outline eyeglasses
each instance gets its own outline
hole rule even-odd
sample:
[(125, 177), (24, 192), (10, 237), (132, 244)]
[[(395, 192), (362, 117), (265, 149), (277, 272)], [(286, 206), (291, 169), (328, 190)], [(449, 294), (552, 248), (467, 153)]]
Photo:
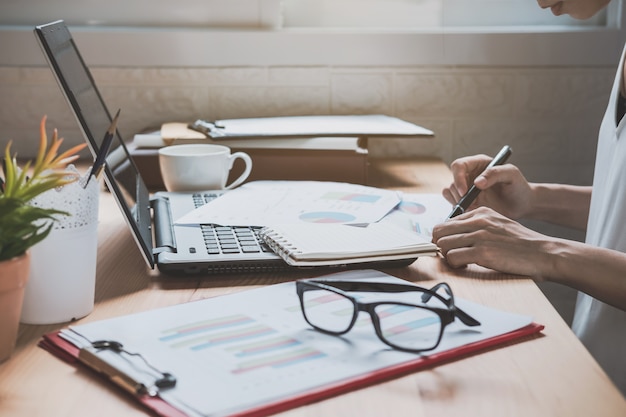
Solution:
[[(296, 281), (296, 289), (304, 317), (308, 324), (318, 331), (332, 335), (342, 335), (350, 331), (357, 321), (358, 314), (362, 311), (368, 313), (374, 326), (375, 331), (380, 340), (392, 348), (410, 352), (421, 352), (435, 349), (441, 341), (445, 327), (457, 318), (467, 326), (479, 326), (481, 323), (459, 308), (455, 306), (453, 293), (449, 285), (444, 282), (440, 283), (429, 289), (407, 284), (355, 281), (337, 281), (308, 279)], [(382, 301), (362, 302), (357, 299), (362, 297), (352, 296), (347, 292), (380, 293), (395, 293), (395, 301)], [(444, 290), (446, 297), (439, 294), (438, 290)]]

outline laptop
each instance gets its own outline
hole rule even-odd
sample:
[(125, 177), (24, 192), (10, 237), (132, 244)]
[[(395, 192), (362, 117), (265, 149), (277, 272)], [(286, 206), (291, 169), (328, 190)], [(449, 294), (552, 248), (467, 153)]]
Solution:
[[(107, 157), (104, 172), (105, 183), (115, 198), (147, 263), (153, 268), (157, 265), (160, 271), (173, 274), (219, 273), (256, 271), (260, 272), (292, 269), (257, 236), (258, 228), (246, 227), (222, 227), (214, 225), (184, 226), (175, 226), (173, 220), (218, 196), (225, 191), (210, 191), (198, 193), (178, 193), (160, 192), (151, 196), (118, 131), (115, 140)], [(111, 122), (111, 115), (101, 96), (92, 76), (84, 62), (68, 28), (62, 20), (35, 27), (36, 36), (60, 87), (77, 120), (91, 152), (95, 156), (99, 150), (104, 134)]]
[[(234, 227), (205, 224), (193, 226), (175, 225), (174, 220), (224, 193), (222, 190), (190, 193), (158, 192), (151, 196), (118, 130), (106, 160), (104, 175), (105, 182), (120, 208), (140, 250), (149, 266), (173, 275), (286, 271), (299, 269), (286, 263), (265, 244), (258, 234), (259, 227)], [(101, 142), (112, 120), (111, 115), (64, 21), (60, 20), (44, 25), (36, 26), (34, 32), (52, 71), (80, 127), (91, 152), (95, 158), (100, 148)], [(383, 266), (403, 266), (414, 262), (414, 258), (405, 260), (384, 262)], [(350, 268), (360, 267), (351, 264)]]

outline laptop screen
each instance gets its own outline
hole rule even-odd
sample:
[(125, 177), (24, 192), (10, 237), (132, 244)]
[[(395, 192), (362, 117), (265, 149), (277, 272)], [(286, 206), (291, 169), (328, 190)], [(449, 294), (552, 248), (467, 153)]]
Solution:
[[(35, 27), (35, 34), (70, 107), (77, 120), (94, 158), (100, 148), (100, 144), (112, 120), (111, 115), (100, 94), (89, 70), (85, 64), (69, 31), (62, 20)], [(150, 208), (149, 193), (128, 151), (118, 130), (113, 144), (106, 160), (105, 181), (116, 199), (147, 262), (154, 268), (154, 259), (152, 251), (151, 215)], [(124, 117), (123, 110), (120, 117)]]

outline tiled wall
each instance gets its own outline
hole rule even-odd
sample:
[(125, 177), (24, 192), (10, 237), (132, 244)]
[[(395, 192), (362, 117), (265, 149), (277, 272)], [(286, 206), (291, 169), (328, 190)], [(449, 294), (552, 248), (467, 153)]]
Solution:
[[(430, 140), (372, 140), (371, 155), (408, 157), (418, 155), (436, 155), (448, 162), (460, 156), (479, 152), (495, 153), (505, 142), (515, 148), (512, 160), (523, 168), (529, 179), (590, 183), (597, 130), (605, 108), (614, 73), (614, 68), (546, 68), (371, 67), (363, 68), (336, 67), (238, 67), (234, 68), (174, 68), (168, 69), (94, 68), (92, 72), (111, 111), (121, 107), (120, 131), (127, 137), (144, 128), (158, 125), (163, 121), (186, 121), (201, 117), (216, 119), (281, 115), (386, 113), (417, 123), (435, 131), (436, 137)], [(0, 144), (12, 138), (21, 155), (27, 156), (35, 151), (39, 117), (48, 113), (50, 127), (57, 127), (70, 143), (80, 143), (82, 139), (60, 91), (48, 69), (43, 67), (25, 68), (0, 67)]]
[[(440, 67), (235, 67), (231, 68), (94, 68), (92, 73), (111, 112), (122, 108), (119, 130), (129, 140), (135, 132), (150, 127), (158, 127), (162, 121), (190, 121), (200, 117), (215, 119), (284, 115), (385, 113), (405, 119), (433, 130), (436, 135), (434, 139), (370, 139), (370, 154), (374, 156), (408, 157), (433, 154), (448, 163), (457, 157), (477, 153), (494, 154), (504, 144), (510, 144), (515, 151), (510, 161), (521, 167), (529, 180), (591, 184), (597, 132), (607, 101), (614, 74), (614, 68), (474, 68)], [(83, 139), (58, 87), (47, 67), (20, 68), (0, 67), (0, 146), (12, 139), (20, 156), (29, 157), (36, 152), (39, 118), (47, 113), (49, 128), (56, 127), (69, 143), (82, 143)]]
[[(234, 68), (170, 68), (166, 69), (94, 68), (92, 72), (111, 111), (121, 108), (122, 112), (118, 127), (125, 137), (132, 138), (133, 133), (165, 121), (190, 121), (200, 117), (217, 119), (282, 115), (383, 113), (400, 117), (433, 130), (436, 134), (435, 139), (419, 140), (378, 139), (370, 141), (370, 154), (374, 156), (408, 157), (423, 155), (438, 156), (448, 163), (457, 157), (477, 153), (494, 154), (504, 144), (510, 144), (515, 151), (510, 161), (521, 167), (529, 180), (581, 184), (591, 184), (597, 132), (605, 108), (614, 75), (614, 68), (519, 68), (399, 67), (238, 67)], [(48, 127), (56, 127), (69, 143), (82, 143), (82, 137), (49, 70), (43, 67), (30, 68), (0, 68), (0, 146), (13, 139), (20, 156), (31, 156), (36, 150), (39, 118), (45, 113), (49, 118)], [(564, 301), (566, 311), (573, 301), (572, 292), (548, 288), (556, 302)], [(580, 233), (539, 225), (532, 225), (544, 232), (581, 239)]]

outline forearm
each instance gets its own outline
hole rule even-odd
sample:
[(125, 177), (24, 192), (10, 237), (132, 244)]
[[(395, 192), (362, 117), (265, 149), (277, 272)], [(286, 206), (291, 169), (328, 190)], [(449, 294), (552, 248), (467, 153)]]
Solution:
[(578, 186), (555, 184), (541, 184), (531, 183), (532, 194), (530, 208), (525, 217), (531, 219), (544, 221), (581, 230), (586, 229), (590, 203), (591, 199), (591, 187)]
[(556, 239), (549, 242), (545, 251), (547, 261), (545, 265), (544, 274), (541, 278), (566, 285), (588, 294), (606, 303), (626, 311), (626, 254), (618, 251), (595, 247), (583, 243)]

